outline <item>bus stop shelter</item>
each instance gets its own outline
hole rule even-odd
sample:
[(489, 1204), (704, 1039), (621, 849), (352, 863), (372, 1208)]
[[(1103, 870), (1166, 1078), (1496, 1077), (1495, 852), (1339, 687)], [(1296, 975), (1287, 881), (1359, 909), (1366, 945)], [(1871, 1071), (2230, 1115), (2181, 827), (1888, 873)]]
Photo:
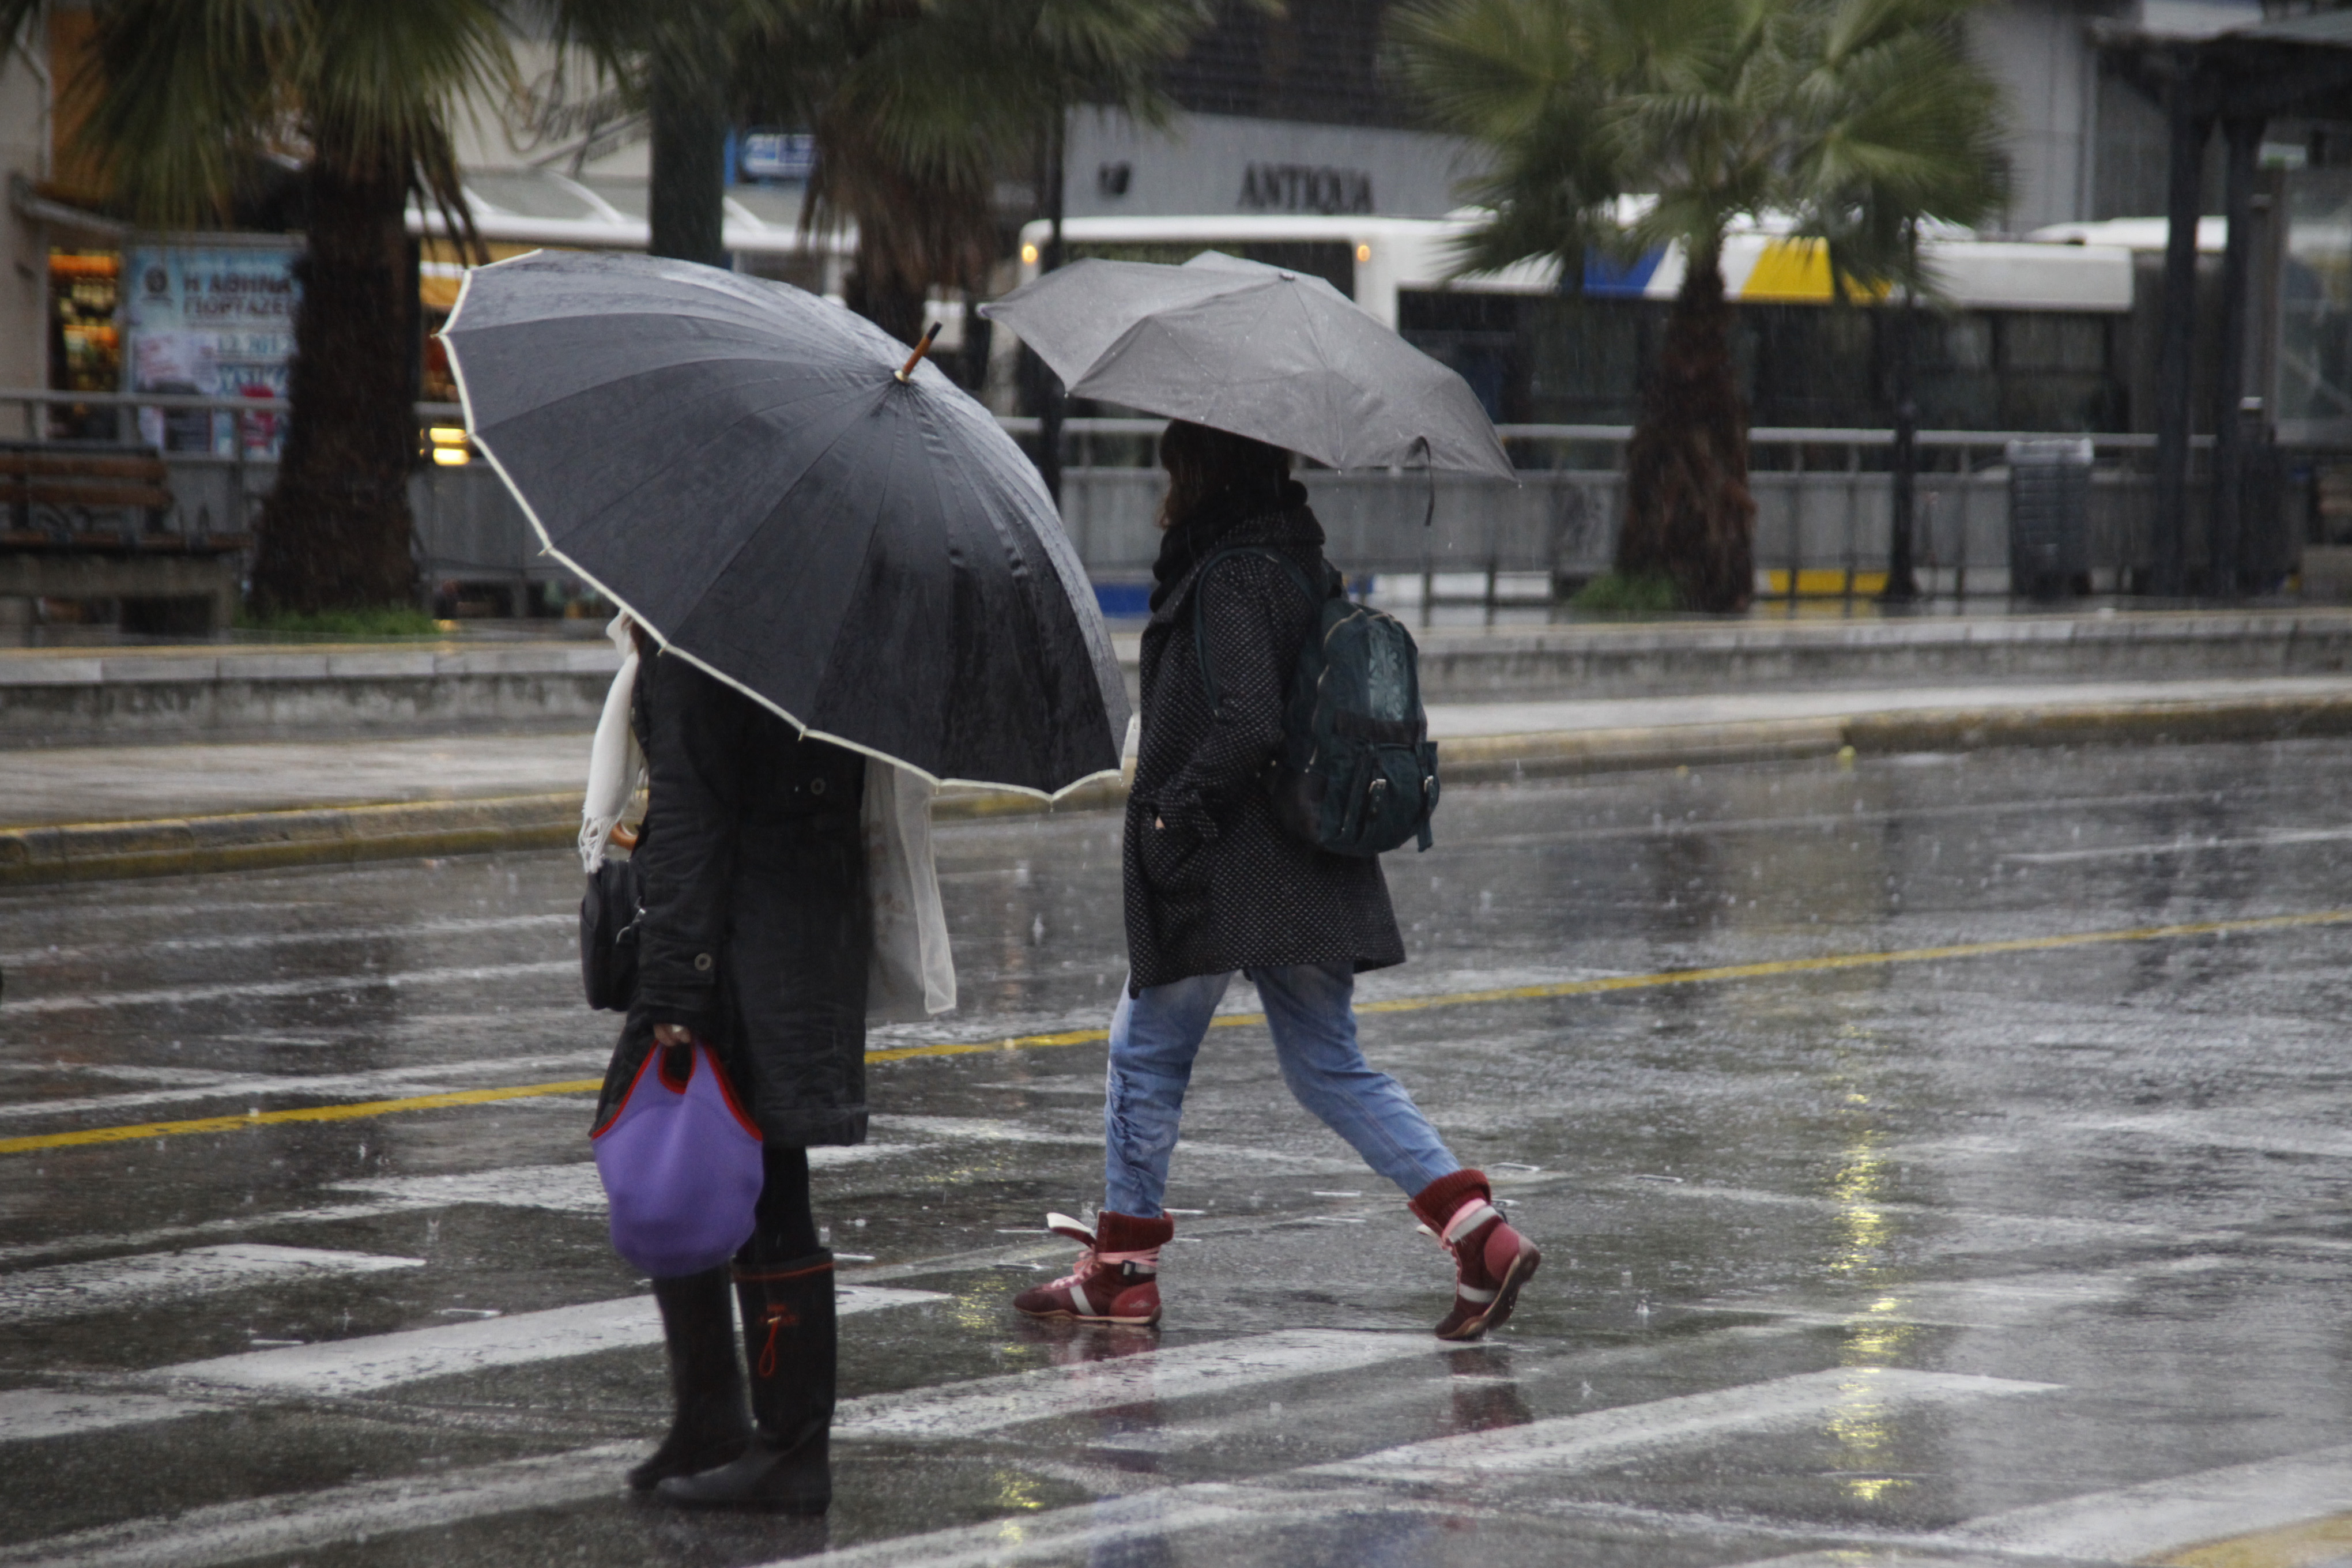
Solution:
[[(2250, 496), (2262, 468), (2255, 448), (2267, 452), (2268, 412), (2247, 391), (2249, 326), (2254, 279), (2254, 190), (2258, 155), (2268, 123), (2277, 118), (2352, 119), (2352, 9), (2271, 17), (2254, 25), (2191, 36), (2116, 23), (2098, 23), (2096, 37), (2111, 66), (2163, 110), (2168, 132), (2168, 235), (2161, 291), (2156, 423), (2158, 444), (2150, 591), (2174, 598), (2199, 591), (2229, 597), (2245, 587)], [(2224, 209), (2227, 224), (2216, 393), (2210, 416), (2215, 443), (2206, 569), (2201, 582), (2190, 581), (2189, 481), (2196, 318), (2196, 244), (2204, 151), (2218, 126), (2225, 143)]]

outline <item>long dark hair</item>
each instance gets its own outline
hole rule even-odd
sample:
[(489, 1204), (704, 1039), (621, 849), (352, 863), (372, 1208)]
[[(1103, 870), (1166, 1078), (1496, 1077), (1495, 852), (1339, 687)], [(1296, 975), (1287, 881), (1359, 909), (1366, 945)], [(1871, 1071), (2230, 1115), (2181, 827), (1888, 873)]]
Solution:
[(1266, 443), (1182, 420), (1171, 420), (1160, 439), (1160, 461), (1170, 477), (1169, 489), (1157, 520), (1162, 531), (1186, 521), (1204, 506), (1229, 496), (1264, 496), (1269, 508), (1277, 504), (1291, 465), (1290, 452)]

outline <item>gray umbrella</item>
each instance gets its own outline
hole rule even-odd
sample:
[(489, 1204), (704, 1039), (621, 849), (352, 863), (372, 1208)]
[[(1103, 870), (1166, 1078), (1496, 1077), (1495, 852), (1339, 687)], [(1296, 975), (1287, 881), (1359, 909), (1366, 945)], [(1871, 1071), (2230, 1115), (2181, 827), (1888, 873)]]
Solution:
[(906, 348), (853, 313), (785, 284), (647, 257), (539, 253), (472, 271), (443, 335), (457, 372), (470, 432), (524, 506), (546, 547), (677, 651), (810, 731), (947, 781), (986, 783), (1049, 795), (1118, 767), (1129, 704), (1092, 590), (1033, 466), (982, 407), (929, 363), (903, 368)]
[(1425, 467), (1517, 478), (1482, 405), (1458, 374), (1418, 351), (1320, 278), (1206, 252), (1181, 267), (1089, 259), (1066, 266), (980, 309), (982, 315), (1005, 323), (1061, 377), (1069, 393), (1226, 430), (1293, 450), (1333, 468)]

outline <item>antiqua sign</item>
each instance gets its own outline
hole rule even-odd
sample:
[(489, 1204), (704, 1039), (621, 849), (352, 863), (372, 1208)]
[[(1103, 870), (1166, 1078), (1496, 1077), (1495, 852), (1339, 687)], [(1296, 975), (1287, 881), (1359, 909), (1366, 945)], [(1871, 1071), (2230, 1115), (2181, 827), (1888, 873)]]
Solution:
[(1296, 163), (1253, 163), (1247, 165), (1238, 203), (1242, 210), (1335, 215), (1343, 214), (1370, 214), (1375, 212), (1371, 174), (1360, 170)]

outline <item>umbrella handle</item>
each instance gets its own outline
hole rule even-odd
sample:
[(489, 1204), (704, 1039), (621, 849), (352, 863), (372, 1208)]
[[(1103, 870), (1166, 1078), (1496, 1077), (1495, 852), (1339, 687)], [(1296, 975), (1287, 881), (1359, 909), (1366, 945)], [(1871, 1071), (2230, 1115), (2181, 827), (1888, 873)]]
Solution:
[(901, 384), (908, 383), (920, 361), (925, 357), (940, 330), (940, 323), (935, 321), (929, 325), (904, 364), (896, 374), (896, 380)]

